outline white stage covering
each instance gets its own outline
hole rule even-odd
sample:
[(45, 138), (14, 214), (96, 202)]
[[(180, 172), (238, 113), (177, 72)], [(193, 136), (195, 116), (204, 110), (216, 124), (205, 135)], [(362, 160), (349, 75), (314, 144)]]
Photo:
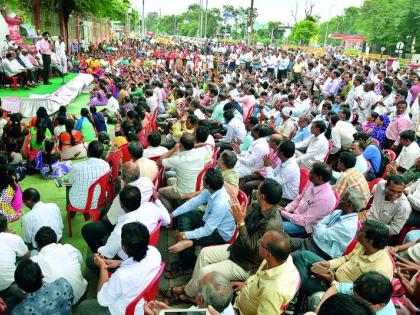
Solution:
[(46, 108), (49, 115), (55, 113), (61, 105), (68, 106), (81, 92), (81, 91), (93, 81), (93, 76), (89, 74), (85, 74), (81, 73), (53, 93), (54, 94), (44, 95), (31, 94), (29, 98), (11, 97), (6, 97), (2, 98), (2, 107), (3, 109), (12, 113), (20, 112), (23, 117), (30, 117), (35, 116), (37, 109), (42, 106)]

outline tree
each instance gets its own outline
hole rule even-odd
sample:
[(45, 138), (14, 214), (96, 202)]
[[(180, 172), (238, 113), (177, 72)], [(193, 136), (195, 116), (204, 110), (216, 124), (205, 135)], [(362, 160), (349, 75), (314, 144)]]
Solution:
[(158, 12), (149, 12), (145, 18), (145, 25), (146, 31), (150, 31), (156, 33), (158, 33), (160, 24), (160, 17)]
[(312, 20), (314, 19), (304, 19), (293, 26), (290, 37), (289, 36), (290, 41), (291, 41), (297, 44), (308, 44), (311, 38), (319, 34), (319, 28), (315, 21)]

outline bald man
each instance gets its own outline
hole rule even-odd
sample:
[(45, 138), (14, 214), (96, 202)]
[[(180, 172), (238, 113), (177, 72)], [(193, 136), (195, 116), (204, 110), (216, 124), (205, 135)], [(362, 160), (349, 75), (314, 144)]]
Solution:
[[(82, 236), (94, 254), (99, 247), (103, 245), (103, 239), (109, 236), (118, 220), (118, 217), (124, 213), (121, 207), (118, 193), (112, 202), (111, 206), (106, 215), (103, 216), (100, 221), (87, 223), (82, 228)], [(123, 164), (121, 180), (122, 187), (129, 185), (137, 187), (140, 191), (141, 195), (141, 204), (149, 201), (153, 194), (154, 185), (153, 184), (149, 177), (141, 176), (140, 170), (138, 164), (132, 161), (129, 161)]]
[(296, 268), (290, 255), (290, 239), (286, 233), (272, 230), (265, 233), (259, 241), (259, 254), (263, 261), (258, 271), (246, 281), (238, 293), (235, 301), (234, 308), (238, 310), (240, 314), (246, 315), (257, 314), (279, 314), (279, 307), (283, 308), (292, 300), (298, 288), (300, 280), (299, 272)]

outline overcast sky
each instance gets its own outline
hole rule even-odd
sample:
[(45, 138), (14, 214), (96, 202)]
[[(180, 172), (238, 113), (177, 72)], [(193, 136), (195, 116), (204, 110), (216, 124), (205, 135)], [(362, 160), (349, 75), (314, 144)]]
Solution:
[[(254, 5), (258, 10), (258, 22), (262, 23), (270, 21), (282, 21), (286, 23), (290, 23), (294, 20), (291, 17), (291, 12), (295, 7), (297, 1), (299, 5), (299, 14), (298, 19), (302, 19), (304, 15), (305, 0), (254, 0)], [(364, 0), (343, 0), (339, 1), (333, 0), (306, 0), (315, 3), (314, 13), (321, 16), (321, 21), (329, 20), (327, 19), (336, 15), (342, 14), (344, 8), (351, 6), (360, 6)], [(158, 12), (161, 10), (162, 15), (179, 14), (186, 11), (189, 5), (195, 3), (199, 4), (200, 0), (145, 0), (145, 14), (155, 11)], [(236, 6), (249, 7), (251, 0), (208, 0), (208, 8), (218, 7), (220, 10), (224, 4), (230, 4)], [(141, 6), (142, 0), (130, 0), (133, 4), (134, 8), (141, 10)]]

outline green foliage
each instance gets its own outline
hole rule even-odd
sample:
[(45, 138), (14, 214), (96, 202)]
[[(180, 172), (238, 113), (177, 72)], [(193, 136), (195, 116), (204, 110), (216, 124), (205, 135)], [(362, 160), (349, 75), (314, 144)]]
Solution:
[[(343, 15), (334, 17), (328, 22), (320, 24), (320, 41), (323, 42), (326, 29), (328, 34), (333, 33), (356, 34), (364, 35), (368, 37), (367, 41), (371, 47), (373, 52), (380, 53), (380, 47), (385, 47), (388, 54), (393, 54), (397, 42), (401, 41), (405, 43), (405, 51), (410, 52), (411, 48), (411, 44), (415, 35), (419, 39), (420, 11), (420, 1), (416, 0), (365, 0), (363, 4), (360, 8), (352, 7), (346, 9)], [(328, 39), (328, 43), (340, 45), (340, 41)], [(417, 44), (416, 51), (420, 51), (420, 41), (417, 39)]]
[(296, 44), (308, 44), (311, 38), (317, 35), (318, 35), (319, 31), (318, 25), (316, 23), (313, 18), (307, 18), (295, 24), (292, 29), (291, 34), (289, 38), (290, 41)]
[(112, 20), (123, 20), (126, 18), (127, 10), (129, 7), (128, 1), (120, 0), (88, 0), (90, 1), (82, 0), (63, 0), (66, 1), (73, 1), (75, 6), (74, 13), (87, 16), (94, 16), (98, 18), (108, 18)]

